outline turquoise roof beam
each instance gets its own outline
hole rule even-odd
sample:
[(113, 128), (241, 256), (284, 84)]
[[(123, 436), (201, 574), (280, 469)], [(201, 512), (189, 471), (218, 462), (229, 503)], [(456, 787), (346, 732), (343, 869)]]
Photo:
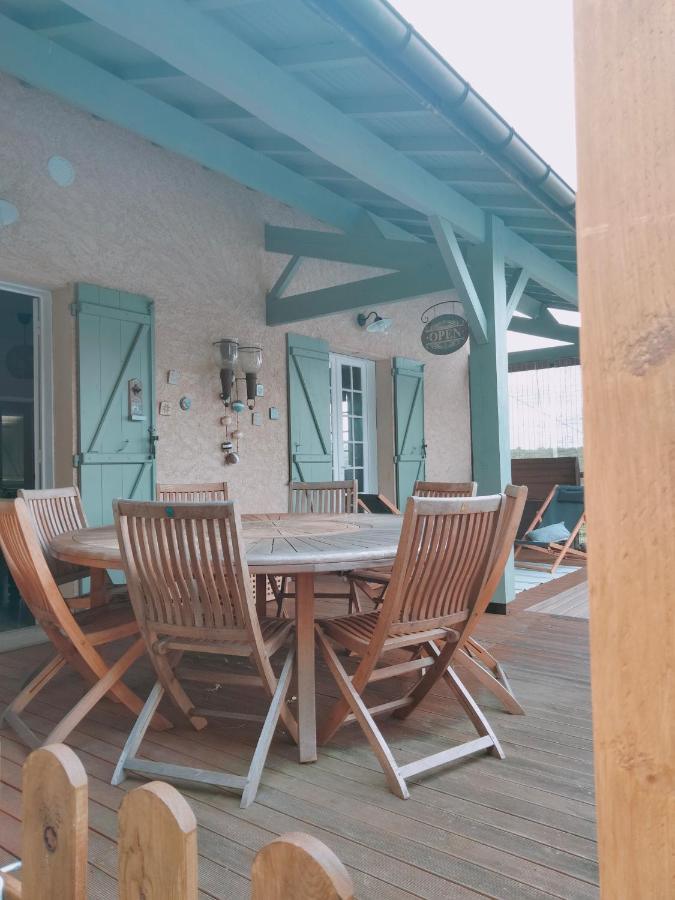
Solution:
[(303, 229), (266, 225), (265, 232), (265, 247), (267, 251), (350, 264), (395, 269), (419, 266), (440, 261), (440, 256), (437, 247), (427, 243), (387, 239), (373, 235), (364, 238), (363, 233), (355, 231), (347, 234), (340, 234)]
[(482, 241), (485, 233), (485, 215), (481, 209), (400, 153), (358, 122), (349, 117), (217, 23), (181, 0), (80, 0), (66, 0), (68, 5), (109, 29), (149, 50), (161, 59), (249, 111), (278, 131), (295, 139), (314, 152), (387, 195), (427, 215), (440, 214), (462, 235), (474, 241)]
[(287, 324), (378, 304), (396, 302), (440, 291), (446, 291), (452, 288), (448, 272), (441, 261), (424, 266), (387, 274), (277, 299), (270, 298), (267, 302), (267, 325)]
[(523, 334), (555, 340), (570, 342), (578, 342), (579, 336), (579, 327), (562, 325), (553, 317), (547, 309), (542, 308), (540, 315), (535, 318), (523, 318), (519, 317), (513, 318), (509, 325), (509, 330)]
[(551, 291), (559, 297), (574, 306), (578, 306), (578, 291), (576, 274), (555, 261), (507, 227), (503, 229), (504, 253), (507, 260), (529, 271), (531, 279)]
[(485, 314), (455, 234), (450, 223), (437, 216), (431, 216), (429, 220), (440, 254), (450, 276), (452, 282), (463, 304), (466, 318), (474, 340), (481, 345), (488, 341), (488, 328)]
[(521, 270), (508, 298), (507, 303), (507, 309), (506, 320), (508, 325), (519, 306), (530, 278), (529, 273), (526, 268)]
[(536, 367), (540, 364), (549, 365), (566, 361), (573, 361), (578, 365), (579, 355), (579, 345), (567, 343), (563, 345), (522, 351), (513, 351), (508, 354), (509, 369), (513, 370)]

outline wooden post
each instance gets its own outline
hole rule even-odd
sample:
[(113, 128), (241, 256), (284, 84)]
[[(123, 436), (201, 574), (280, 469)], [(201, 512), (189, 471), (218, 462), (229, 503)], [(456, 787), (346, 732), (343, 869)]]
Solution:
[(251, 900), (303, 900), (308, 897), (314, 900), (353, 900), (353, 885), (347, 870), (334, 853), (318, 839), (303, 833), (287, 833), (263, 847), (257, 854), (253, 862)]
[(575, 32), (579, 179), (579, 253), (582, 320), (581, 350), (584, 391), (586, 498), (588, 518), (591, 651), (601, 893), (608, 900), (673, 897), (675, 865), (673, 853), (674, 729), (673, 689), (675, 568), (672, 561), (675, 532), (675, 183), (672, 170), (675, 123), (673, 88), (675, 80), (675, 4), (661, 0), (575, 0)]
[[(469, 363), (473, 477), (478, 483), (478, 494), (490, 494), (500, 492), (511, 480), (511, 462), (508, 397), (507, 300), (501, 223), (493, 217), (488, 217), (486, 242), (470, 247), (467, 256), (471, 276), (485, 315), (487, 324), (487, 343), (481, 343), (471, 336)], [(513, 560), (511, 556), (488, 611), (505, 611), (505, 606), (514, 596)]]
[(197, 900), (198, 862), (196, 819), (188, 803), (176, 789), (162, 782), (152, 782), (133, 790), (123, 800), (119, 814), (119, 900)]
[(23, 866), (20, 873), (23, 900), (72, 900), (87, 900), (87, 838), (88, 820), (87, 797), (87, 777), (83, 766), (72, 750), (61, 744), (54, 744), (34, 751), (28, 758), (23, 768), (23, 818), (22, 841)]

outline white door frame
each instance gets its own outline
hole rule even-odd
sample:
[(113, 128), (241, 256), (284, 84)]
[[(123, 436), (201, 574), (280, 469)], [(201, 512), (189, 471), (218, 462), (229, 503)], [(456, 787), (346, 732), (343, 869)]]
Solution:
[[(331, 382), (331, 399), (335, 399), (335, 387), (341, 380), (341, 365), (360, 365), (362, 373), (365, 451), (367, 455), (367, 464), (365, 471), (367, 478), (364, 484), (364, 493), (376, 493), (378, 488), (376, 406), (375, 361), (366, 358), (330, 352)], [(341, 428), (339, 404), (332, 402), (332, 418), (333, 468), (334, 478), (338, 479), (341, 454)]]
[(0, 290), (17, 293), (33, 298), (34, 390), (35, 394), (34, 413), (35, 445), (35, 488), (52, 488), (54, 480), (53, 397), (52, 326), (52, 297), (50, 291), (19, 284), (0, 281)]

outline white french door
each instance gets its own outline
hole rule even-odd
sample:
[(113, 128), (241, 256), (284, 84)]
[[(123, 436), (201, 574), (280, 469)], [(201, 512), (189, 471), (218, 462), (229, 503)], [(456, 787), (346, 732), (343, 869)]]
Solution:
[(335, 480), (357, 480), (360, 493), (376, 493), (378, 485), (377, 468), (375, 370), (374, 361), (330, 353), (331, 383), (331, 416), (333, 451), (333, 476)]

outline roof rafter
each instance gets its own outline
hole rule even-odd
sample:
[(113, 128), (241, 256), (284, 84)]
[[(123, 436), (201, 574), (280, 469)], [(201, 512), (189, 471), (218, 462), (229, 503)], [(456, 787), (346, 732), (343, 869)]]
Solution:
[[(364, 212), (360, 207), (227, 136), (208, 127), (170, 105), (157, 99), (5, 16), (0, 15), (0, 68), (29, 83), (59, 96), (71, 103), (102, 118), (132, 130), (161, 146), (183, 155), (203, 165), (304, 211), (317, 218), (344, 230), (352, 228), (362, 219)], [(382, 223), (383, 229), (404, 239), (415, 240), (413, 236), (389, 223)]]
[(480, 242), (485, 237), (485, 216), (480, 209), (411, 161), (397, 153), (391, 146), (334, 107), (217, 23), (179, 0), (168, 4), (160, 0), (119, 0), (114, 4), (101, 0), (67, 0), (68, 5), (114, 31), (146, 48), (165, 61), (255, 114), (273, 128), (297, 139), (320, 156), (349, 171), (377, 189), (426, 214), (442, 214), (461, 234)]

